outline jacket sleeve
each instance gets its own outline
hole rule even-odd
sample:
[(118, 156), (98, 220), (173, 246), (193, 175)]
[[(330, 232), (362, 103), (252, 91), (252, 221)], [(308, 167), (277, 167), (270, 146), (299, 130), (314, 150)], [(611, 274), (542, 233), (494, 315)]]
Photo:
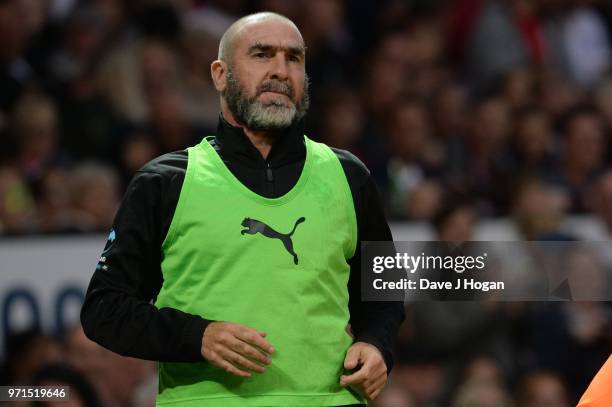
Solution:
[(404, 303), (399, 301), (377, 302), (361, 301), (361, 242), (370, 241), (392, 241), (393, 239), (381, 205), (378, 192), (372, 178), (368, 175), (366, 180), (354, 194), (355, 206), (358, 228), (358, 245), (355, 255), (350, 261), (351, 268), (348, 286), (349, 292), (349, 309), (351, 317), (350, 321), (355, 340), (372, 344), (380, 350), (384, 358), (389, 373), (394, 365), (395, 343), (400, 325), (405, 318)]
[(166, 362), (191, 362), (202, 361), (201, 346), (203, 331), (210, 322), (200, 316), (188, 314), (173, 308), (157, 308), (152, 304), (162, 286), (161, 259), (161, 246), (167, 230), (167, 220), (172, 218), (182, 183), (182, 178), (148, 170), (145, 168), (137, 173), (129, 186), (114, 220), (113, 228), (92, 277), (81, 312), (81, 321), (85, 334), (93, 341), (121, 355)]

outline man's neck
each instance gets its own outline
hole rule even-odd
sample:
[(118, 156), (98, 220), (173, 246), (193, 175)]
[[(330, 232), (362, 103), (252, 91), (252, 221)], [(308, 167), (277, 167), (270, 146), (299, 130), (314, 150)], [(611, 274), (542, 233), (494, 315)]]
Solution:
[(273, 135), (268, 132), (260, 131), (260, 132), (251, 130), (240, 124), (236, 120), (229, 109), (222, 109), (222, 114), (227, 123), (235, 127), (240, 127), (256, 149), (258, 150), (264, 159), (267, 159), (275, 139), (274, 135)]
[(245, 134), (260, 153), (265, 161), (269, 154), (271, 149), (274, 142), (274, 138), (269, 133), (265, 132), (255, 132), (248, 129), (244, 127), (242, 127)]

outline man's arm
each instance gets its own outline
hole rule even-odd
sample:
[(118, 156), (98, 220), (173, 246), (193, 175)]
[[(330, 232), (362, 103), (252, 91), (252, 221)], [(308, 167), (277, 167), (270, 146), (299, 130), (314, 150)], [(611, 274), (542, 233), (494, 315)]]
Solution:
[(358, 241), (355, 255), (349, 262), (351, 267), (348, 285), (349, 299), (350, 323), (356, 342), (364, 342), (374, 345), (383, 355), (388, 372), (392, 370), (394, 359), (394, 345), (400, 325), (405, 318), (404, 304), (400, 302), (361, 302), (361, 241), (393, 241), (389, 226), (385, 217), (377, 189), (373, 180), (364, 164), (351, 154), (345, 151), (334, 149), (341, 162), (349, 183), (353, 197), (357, 219), (358, 231)]
[(356, 210), (358, 219), (358, 245), (355, 255), (350, 261), (351, 270), (349, 281), (349, 286), (351, 321), (351, 326), (355, 336), (355, 340), (372, 344), (380, 350), (387, 366), (388, 372), (392, 370), (394, 359), (394, 347), (400, 324), (405, 318), (404, 302), (394, 301), (385, 302), (379, 301), (361, 302), (361, 241), (387, 241), (392, 242), (393, 239), (381, 205), (376, 187), (372, 179), (368, 178), (359, 195), (361, 201), (359, 206)]
[(165, 155), (147, 165), (137, 173), (129, 186), (114, 220), (112, 238), (107, 243), (91, 280), (81, 312), (81, 320), (85, 334), (95, 342), (121, 355), (168, 362), (192, 362), (204, 360), (201, 353), (203, 331), (211, 321), (171, 308), (158, 309), (150, 302), (156, 298), (163, 281), (161, 270), (161, 246), (174, 212), (184, 177), (186, 153), (180, 152)]

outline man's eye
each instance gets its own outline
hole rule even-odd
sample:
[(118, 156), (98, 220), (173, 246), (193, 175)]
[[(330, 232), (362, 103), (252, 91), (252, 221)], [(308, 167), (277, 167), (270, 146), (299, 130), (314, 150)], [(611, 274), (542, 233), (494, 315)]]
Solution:
[(293, 62), (300, 62), (301, 58), (295, 55), (291, 55), (289, 58), (290, 61)]
[(267, 54), (263, 52), (257, 52), (259, 53), (255, 53), (254, 56), (256, 58), (266, 58), (267, 56)]

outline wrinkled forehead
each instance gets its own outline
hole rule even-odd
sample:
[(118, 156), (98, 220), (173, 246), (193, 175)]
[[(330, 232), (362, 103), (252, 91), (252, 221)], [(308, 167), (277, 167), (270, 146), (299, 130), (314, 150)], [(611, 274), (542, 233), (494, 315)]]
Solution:
[(263, 19), (256, 19), (246, 22), (237, 32), (234, 38), (234, 49), (239, 53), (245, 53), (255, 46), (262, 46), (269, 48), (295, 52), (305, 53), (305, 46), (301, 34), (295, 25), (288, 21), (274, 18), (267, 18)]

